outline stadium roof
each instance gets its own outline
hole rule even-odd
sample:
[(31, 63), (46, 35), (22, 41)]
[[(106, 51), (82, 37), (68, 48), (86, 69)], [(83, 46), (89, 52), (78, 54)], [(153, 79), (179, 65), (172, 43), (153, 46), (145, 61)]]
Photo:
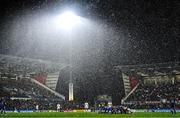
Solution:
[(134, 74), (142, 76), (149, 76), (153, 75), (158, 76), (170, 75), (175, 74), (180, 74), (180, 62), (165, 62), (167, 63), (162, 63), (150, 64), (134, 65), (119, 65), (114, 67), (115, 69), (120, 70), (124, 73), (130, 74)]
[(12, 75), (12, 73), (15, 74), (22, 74), (23, 72), (27, 74), (31, 74), (39, 72), (55, 72), (59, 71), (63, 68), (67, 66), (66, 64), (52, 62), (38, 59), (25, 58), (21, 57), (12, 56), (8, 55), (4, 55), (0, 54), (0, 70), (1, 74), (3, 73), (7, 73), (11, 72)]

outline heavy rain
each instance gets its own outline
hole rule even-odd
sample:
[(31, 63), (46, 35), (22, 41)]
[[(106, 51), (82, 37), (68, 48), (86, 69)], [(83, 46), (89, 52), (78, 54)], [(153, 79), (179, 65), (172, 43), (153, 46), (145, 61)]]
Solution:
[[(0, 3), (0, 58), (0, 88), (3, 92), (0, 92), (0, 98), (5, 99), (9, 105), (14, 104), (8, 99), (14, 99), (22, 105), (26, 104), (27, 109), (31, 109), (38, 104), (40, 108), (37, 107), (36, 111), (40, 109), (45, 110), (55, 108), (58, 102), (65, 108), (77, 109), (82, 108), (85, 102), (94, 110), (100, 105), (101, 106), (110, 104), (115, 105), (125, 105), (132, 100), (136, 100), (139, 91), (143, 91), (143, 86), (148, 86), (144, 96), (139, 98), (143, 101), (159, 101), (171, 99), (171, 97), (179, 99), (180, 65), (180, 41), (179, 37), (180, 31), (180, 2), (168, 0), (154, 0), (150, 1), (140, 0), (134, 0), (130, 1), (122, 0), (1, 0)], [(157, 90), (152, 90), (152, 83), (156, 85), (156, 89), (161, 89), (162, 84), (166, 82), (166, 87), (173, 87), (168, 91), (167, 89), (162, 95), (159, 93), (157, 98), (149, 99), (153, 92), (149, 92), (146, 97), (146, 92), (151, 91), (157, 92)], [(134, 103), (127, 107), (135, 109), (143, 108)], [(164, 95), (164, 93), (172, 91), (172, 88), (174, 91), (173, 95)], [(21, 99), (29, 100), (29, 103), (21, 103)], [(22, 86), (30, 86), (25, 89), (17, 86), (22, 83)], [(33, 103), (33, 107), (28, 108), (28, 105)], [(43, 100), (48, 101), (48, 103), (44, 105)], [(162, 91), (165, 89), (162, 86)], [(22, 110), (24, 108), (18, 107)], [(12, 110), (11, 106), (8, 107)]]

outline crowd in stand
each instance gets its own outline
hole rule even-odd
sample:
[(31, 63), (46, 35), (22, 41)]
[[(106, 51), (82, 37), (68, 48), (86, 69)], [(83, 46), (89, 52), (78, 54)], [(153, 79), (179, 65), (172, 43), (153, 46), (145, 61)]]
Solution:
[(52, 109), (56, 108), (56, 104), (62, 100), (62, 99), (56, 96), (52, 93), (43, 88), (36, 84), (32, 82), (28, 79), (1, 79), (0, 86), (0, 98), (5, 100), (6, 102), (6, 109), (9, 110), (34, 110), (36, 105), (39, 105), (40, 109), (44, 110), (48, 109)]
[(52, 101), (52, 97), (54, 99), (60, 99), (57, 97), (52, 93), (43, 88), (36, 84), (30, 81), (30, 79), (5, 79), (1, 79), (0, 85), (2, 90), (8, 92), (10, 95), (10, 97), (28, 97), (36, 99), (42, 99), (46, 100), (51, 99)]
[(145, 84), (142, 82), (141, 81), (137, 89), (130, 95), (126, 101), (126, 103), (129, 103), (130, 107), (133, 108), (156, 108), (154, 109), (163, 108), (168, 108), (171, 99), (176, 99), (177, 108), (180, 108), (179, 102), (180, 100), (180, 82), (178, 81), (174, 82), (176, 83), (166, 83), (156, 85), (154, 84)]
[(178, 82), (173, 84), (171, 83), (166, 84), (154, 85), (145, 85), (141, 83), (136, 90), (128, 99), (128, 100), (133, 101), (159, 101), (164, 99), (168, 99), (167, 100), (171, 98), (171, 97), (175, 97), (180, 98), (180, 92), (179, 94), (180, 89), (180, 85)]
[(56, 106), (58, 102), (54, 102), (53, 100), (53, 102), (40, 100), (33, 99), (29, 100), (21, 100), (15, 99), (17, 100), (6, 99), (6, 110), (18, 111), (21, 110), (37, 110), (36, 108), (37, 104), (39, 106), (39, 110), (55, 110), (56, 108)]

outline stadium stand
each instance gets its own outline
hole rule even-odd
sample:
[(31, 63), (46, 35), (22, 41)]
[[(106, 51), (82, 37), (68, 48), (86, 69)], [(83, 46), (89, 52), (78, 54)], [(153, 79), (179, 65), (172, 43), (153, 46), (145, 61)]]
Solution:
[(176, 99), (176, 107), (180, 109), (180, 63), (178, 62), (172, 62), (170, 63), (149, 64), (143, 65), (135, 65), (121, 66), (117, 66), (116, 69), (118, 68), (122, 75), (121, 76), (123, 80), (124, 86), (124, 97), (122, 100), (122, 104), (123, 104), (130, 107), (131, 108), (135, 108), (135, 109), (139, 108), (144, 109), (144, 108), (148, 109), (152, 108), (159, 109), (165, 109), (170, 107), (170, 100), (172, 99)]
[(176, 81), (178, 82), (173, 83), (175, 84), (170, 83), (157, 85), (146, 85), (142, 83), (143, 84), (140, 84), (136, 90), (127, 100), (132, 101), (132, 100), (135, 101), (159, 101), (163, 99), (170, 99), (172, 97), (176, 97), (180, 99), (180, 92), (179, 94), (180, 88), (180, 82)]
[[(31, 108), (35, 106), (34, 104), (35, 104), (39, 104), (41, 107), (48, 108), (46, 104), (41, 104), (44, 102), (49, 104), (54, 103), (60, 102), (63, 101), (63, 100), (45, 89), (32, 82), (28, 79), (16, 79), (18, 80), (12, 79), (1, 79), (1, 83), (0, 84), (2, 91), (0, 93), (1, 97), (6, 97), (6, 99), (11, 105), (9, 106), (17, 106), (15, 107), (20, 106), (24, 108), (23, 106), (27, 106), (27, 107)], [(8, 96), (2, 96), (5, 95), (4, 92), (9, 93)], [(14, 101), (14, 103), (16, 104), (12, 105)], [(33, 102), (35, 103), (33, 104), (30, 103)], [(27, 105), (25, 104), (30, 104), (32, 105)], [(20, 109), (19, 107), (17, 108)], [(11, 107), (10, 109), (12, 109)], [(17, 104), (19, 105), (16, 105)]]
[(0, 99), (5, 99), (5, 100), (7, 104), (7, 110), (34, 110), (36, 105), (39, 105), (39, 109), (43, 110), (44, 109), (56, 109), (56, 104), (61, 102), (65, 100), (64, 96), (58, 93), (47, 86), (46, 86), (45, 82), (47, 78), (45, 77), (50, 73), (52, 73), (59, 72), (61, 68), (62, 68), (67, 65), (46, 61), (34, 59), (18, 57), (14, 56), (4, 55), (0, 54)]

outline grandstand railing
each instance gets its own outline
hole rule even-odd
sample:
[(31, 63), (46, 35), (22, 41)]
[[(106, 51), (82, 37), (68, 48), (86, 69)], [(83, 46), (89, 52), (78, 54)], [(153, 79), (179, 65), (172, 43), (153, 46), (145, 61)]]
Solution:
[(49, 88), (41, 83), (34, 79), (31, 79), (31, 82), (33, 82), (39, 85), (52, 93), (58, 97), (63, 98), (61, 99), (65, 100), (65, 96), (64, 96), (53, 90)]
[(122, 102), (126, 101), (126, 100), (136, 89), (139, 85), (139, 83), (126, 95), (122, 100)]

